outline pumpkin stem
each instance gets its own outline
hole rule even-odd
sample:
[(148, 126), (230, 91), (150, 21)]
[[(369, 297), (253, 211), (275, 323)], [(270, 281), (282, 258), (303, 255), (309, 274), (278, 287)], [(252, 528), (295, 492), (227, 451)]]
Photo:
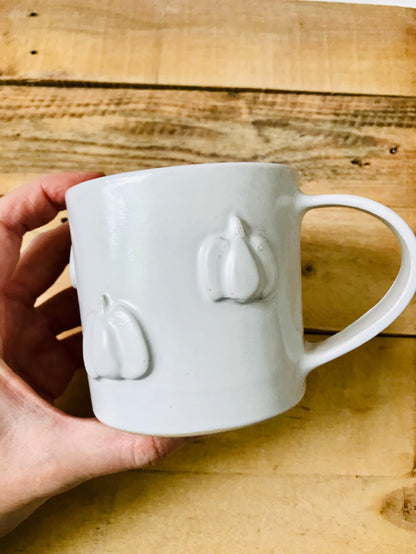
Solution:
[(100, 297), (99, 301), (99, 305), (102, 312), (103, 310), (103, 312), (107, 310), (111, 302), (111, 300), (108, 294), (107, 293), (103, 293)]
[(243, 224), (239, 217), (233, 214), (229, 216), (228, 225), (228, 229), (230, 234), (232, 235), (236, 235), (242, 238), (243, 238), (247, 235), (246, 234), (244, 230)]

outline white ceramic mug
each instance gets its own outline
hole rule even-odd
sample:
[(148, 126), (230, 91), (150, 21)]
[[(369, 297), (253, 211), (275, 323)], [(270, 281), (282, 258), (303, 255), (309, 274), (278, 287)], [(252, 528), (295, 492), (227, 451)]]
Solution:
[[(217, 163), (153, 169), (108, 176), (79, 184), (68, 191), (66, 196), (73, 246), (70, 264), (72, 280), (78, 291), (84, 337), (84, 356), (94, 412), (99, 420), (111, 426), (136, 433), (172, 436), (201, 434), (240, 427), (275, 416), (297, 404), (305, 392), (305, 378), (312, 369), (355, 348), (385, 329), (404, 310), (416, 290), (416, 239), (411, 229), (397, 214), (377, 202), (351, 195), (306, 195), (299, 191), (297, 171), (284, 165), (256, 163)], [(317, 344), (304, 342), (301, 297), (300, 229), (303, 216), (309, 209), (327, 206), (348, 206), (373, 214), (392, 230), (401, 244), (402, 262), (397, 278), (380, 302), (346, 329)]]

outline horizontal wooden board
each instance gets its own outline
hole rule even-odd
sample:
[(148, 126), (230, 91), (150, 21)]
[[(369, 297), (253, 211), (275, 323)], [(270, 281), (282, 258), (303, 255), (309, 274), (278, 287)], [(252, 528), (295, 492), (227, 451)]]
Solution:
[(95, 480), (48, 502), (16, 531), (0, 541), (1, 554), (25, 553), (30, 554), (145, 554), (241, 553), (340, 554), (370, 553), (401, 554), (414, 552), (416, 487), (414, 478), (374, 478), (315, 476), (265, 476), (232, 474), (222, 475), (134, 472)]
[[(81, 168), (102, 170), (108, 173), (179, 164), (234, 161), (277, 162), (287, 163), (300, 170), (302, 190), (311, 194), (333, 192), (359, 194), (384, 203), (398, 212), (416, 230), (416, 99), (401, 98), (211, 91), (86, 88), (26, 87), (2, 86), (0, 90), (0, 175), (0, 192), (4, 193), (35, 174), (46, 172)], [(392, 283), (399, 264), (398, 246), (391, 232), (370, 216), (345, 209), (325, 209), (308, 214), (304, 220), (302, 240), (304, 322), (307, 329), (336, 330), (343, 328), (376, 303)], [(387, 331), (414, 335), (416, 305), (415, 301)]]
[(234, 0), (213, 4), (208, 0), (151, 0), (96, 0), (67, 2), (63, 0), (44, 0), (30, 4), (25, 0), (3, 0), (0, 7), (0, 70), (3, 79), (70, 80), (133, 83), (266, 88), (284, 90), (362, 93), (397, 95), (416, 95), (416, 19), (414, 10), (394, 7), (307, 2), (296, 0)]
[(416, 0), (305, 0), (308, 1), (312, 1), (335, 2), (341, 2), (362, 4), (375, 5), (384, 5), (397, 7), (416, 8)]
[[(233, 473), (265, 475), (299, 474), (389, 476), (404, 475), (413, 471), (415, 455), (416, 361), (416, 339), (382, 338), (376, 339), (352, 353), (314, 371), (308, 378), (306, 395), (295, 408), (266, 422), (235, 431), (199, 438), (156, 467), (160, 471), (176, 471), (206, 473)], [(92, 415), (85, 372), (78, 374), (66, 393), (56, 404), (66, 412), (81, 416)]]

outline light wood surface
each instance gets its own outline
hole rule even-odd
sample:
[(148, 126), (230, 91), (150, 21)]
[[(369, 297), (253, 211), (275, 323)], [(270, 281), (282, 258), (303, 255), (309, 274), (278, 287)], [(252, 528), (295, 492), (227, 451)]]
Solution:
[(53, 499), (24, 525), (23, 535), (4, 541), (4, 553), (92, 554), (181, 553), (226, 554), (267, 553), (349, 554), (353, 553), (410, 554), (414, 552), (414, 516), (415, 484), (412, 477), (378, 479), (346, 476), (302, 475), (270, 476), (258, 475), (143, 472), (104, 478), (85, 485), (59, 499)]
[(293, 0), (232, 0), (212, 3), (208, 0), (143, 1), (129, 0), (96, 0), (68, 2), (61, 0), (43, 0), (30, 4), (23, 0), (3, 0), (0, 21), (0, 68), (4, 79), (49, 79), (200, 86), (270, 88), (284, 90), (342, 92), (413, 95), (416, 89), (416, 22), (412, 10), (394, 7), (312, 3)]
[[(279, 0), (213, 2), (108, 0), (83, 2), (2, 0), (0, 6), (0, 195), (45, 172), (83, 168), (103, 170), (108, 173), (186, 163), (251, 160), (289, 163), (300, 170), (302, 190), (311, 194), (334, 192), (358, 194), (377, 200), (398, 211), (416, 231), (416, 12), (410, 9)], [(415, 300), (386, 333), (353, 352), (311, 373), (306, 394), (300, 404), (285, 414), (249, 428), (197, 439), (157, 466), (94, 480), (51, 500), (0, 543), (1, 554), (208, 553), (351, 554), (362, 553), (411, 554), (416, 551), (415, 409), (416, 399), (416, 307)], [(302, 232), (302, 281), (305, 324), (309, 340), (319, 340), (344, 327), (376, 302), (391, 284), (400, 262), (398, 247), (391, 233), (372, 217), (346, 209), (325, 209), (306, 215)], [(92, 415), (85, 373), (80, 370), (57, 406), (81, 418)], [(48, 295), (70, 284), (67, 269)], [(59, 225), (64, 211), (49, 225)], [(26, 244), (40, 229), (26, 236)]]

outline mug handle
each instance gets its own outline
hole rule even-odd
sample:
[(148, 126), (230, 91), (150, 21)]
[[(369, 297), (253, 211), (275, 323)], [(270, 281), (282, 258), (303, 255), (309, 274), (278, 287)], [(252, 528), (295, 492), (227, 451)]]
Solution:
[(404, 220), (392, 210), (377, 202), (360, 196), (339, 194), (315, 195), (307, 195), (300, 192), (298, 204), (302, 219), (308, 210), (323, 207), (350, 207), (366, 212), (375, 216), (389, 227), (398, 239), (401, 247), (401, 265), (397, 276), (391, 287), (378, 303), (354, 322), (341, 331), (319, 343), (312, 343), (305, 341), (303, 358), (300, 363), (300, 369), (305, 375), (318, 366), (330, 361), (356, 348), (372, 338), (382, 331), (396, 319), (410, 302), (416, 290), (416, 238), (412, 230)]

